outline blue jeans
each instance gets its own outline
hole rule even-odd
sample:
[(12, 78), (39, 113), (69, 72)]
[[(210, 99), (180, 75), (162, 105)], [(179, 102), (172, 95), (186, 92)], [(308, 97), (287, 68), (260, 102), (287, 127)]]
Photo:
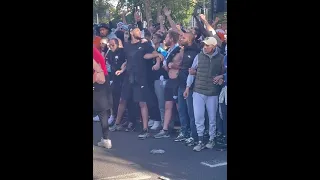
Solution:
[(180, 88), (179, 86), (178, 93), (178, 108), (179, 116), (181, 127), (181, 131), (185, 136), (189, 136), (187, 127), (189, 123), (191, 130), (191, 134), (190, 136), (194, 138), (195, 141), (199, 140), (198, 139), (197, 130), (196, 130), (194, 114), (193, 105), (193, 100), (192, 96), (193, 92), (192, 90), (189, 91), (189, 95), (186, 100), (185, 98), (184, 100), (183, 94), (185, 90), (185, 88)]

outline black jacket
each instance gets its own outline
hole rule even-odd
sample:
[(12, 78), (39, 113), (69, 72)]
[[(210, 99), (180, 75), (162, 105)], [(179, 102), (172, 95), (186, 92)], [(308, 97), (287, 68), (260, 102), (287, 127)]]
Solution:
[(189, 72), (189, 68), (191, 68), (193, 61), (196, 56), (200, 51), (200, 49), (198, 45), (194, 42), (191, 46), (188, 46), (184, 47), (184, 51), (181, 68), (179, 72), (178, 79), (179, 77), (179, 87), (184, 88), (186, 87), (186, 82)]
[(124, 74), (124, 73), (118, 76), (115, 75), (115, 73), (117, 70), (121, 70), (121, 68), (122, 64), (126, 61), (125, 58), (125, 54), (123, 48), (119, 48), (114, 52), (113, 52), (110, 50), (107, 56), (107, 60), (111, 67), (111, 75), (113, 78), (113, 80), (118, 80), (122, 81)]

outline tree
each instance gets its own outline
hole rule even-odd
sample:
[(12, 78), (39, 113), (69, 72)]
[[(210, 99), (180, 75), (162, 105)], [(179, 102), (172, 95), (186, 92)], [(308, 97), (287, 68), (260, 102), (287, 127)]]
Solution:
[(173, 11), (171, 15), (175, 22), (185, 25), (189, 24), (191, 19), (195, 4), (196, 0), (176, 0), (172, 1), (164, 0), (119, 0), (115, 8), (110, 4), (110, 0), (93, 0), (93, 12), (95, 19), (98, 12), (99, 16), (99, 21), (105, 21), (105, 12), (108, 8), (112, 17), (110, 17), (113, 22), (117, 22), (121, 21), (121, 14), (123, 10), (129, 10), (130, 13), (127, 15), (126, 19), (128, 23), (134, 23), (133, 12), (136, 7), (140, 6), (140, 10), (142, 14), (142, 19), (148, 22), (148, 18), (150, 18), (154, 21), (152, 23), (158, 22), (158, 18), (160, 14), (163, 14), (162, 9), (165, 5), (166, 6)]

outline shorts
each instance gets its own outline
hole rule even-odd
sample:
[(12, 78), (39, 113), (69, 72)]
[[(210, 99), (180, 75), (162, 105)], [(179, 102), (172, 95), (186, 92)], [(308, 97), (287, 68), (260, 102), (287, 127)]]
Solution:
[(179, 82), (178, 78), (174, 79), (168, 79), (165, 86), (164, 93), (164, 100), (167, 101), (172, 101), (177, 102), (177, 100), (178, 94)]
[(125, 77), (124, 80), (122, 87), (121, 95), (121, 99), (125, 100), (127, 101), (131, 99), (131, 97), (134, 102), (149, 102), (150, 92), (147, 83), (142, 84), (134, 83), (130, 83), (128, 77)]
[(102, 111), (111, 109), (113, 105), (112, 91), (110, 85), (108, 76), (105, 77), (106, 81), (104, 84), (102, 84), (94, 83), (93, 86), (93, 111), (96, 112), (100, 112)]

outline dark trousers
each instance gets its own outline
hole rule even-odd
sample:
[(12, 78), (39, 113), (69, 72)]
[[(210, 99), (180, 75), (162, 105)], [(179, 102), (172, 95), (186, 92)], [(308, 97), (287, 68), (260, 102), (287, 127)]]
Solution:
[(109, 79), (107, 75), (106, 77), (106, 81), (104, 84), (100, 84), (94, 83), (93, 85), (94, 89), (93, 92), (93, 116), (94, 118), (97, 114), (99, 118), (102, 128), (103, 139), (108, 139), (108, 134), (109, 130), (108, 119), (110, 114), (109, 111), (112, 107), (112, 101), (111, 88), (108, 79)]
[(111, 86), (112, 87), (113, 103), (113, 112), (115, 116), (117, 116), (118, 108), (120, 100), (122, 87), (122, 83), (123, 83), (122, 81), (118, 79), (114, 79), (114, 80)]
[(220, 103), (222, 115), (222, 132), (221, 132), (223, 136), (227, 137), (227, 105), (225, 103), (224, 101), (224, 103)]
[(150, 118), (151, 119), (157, 121), (161, 121), (161, 118), (159, 106), (158, 99), (155, 92), (154, 81), (153, 81), (149, 83), (148, 82), (148, 86), (150, 91), (150, 98), (148, 102), (147, 101), (148, 110)]
[(104, 110), (104, 111), (97, 112), (93, 112), (94, 118), (97, 114), (98, 115), (102, 129), (103, 139), (108, 139), (109, 127), (108, 122), (109, 112), (108, 110)]

